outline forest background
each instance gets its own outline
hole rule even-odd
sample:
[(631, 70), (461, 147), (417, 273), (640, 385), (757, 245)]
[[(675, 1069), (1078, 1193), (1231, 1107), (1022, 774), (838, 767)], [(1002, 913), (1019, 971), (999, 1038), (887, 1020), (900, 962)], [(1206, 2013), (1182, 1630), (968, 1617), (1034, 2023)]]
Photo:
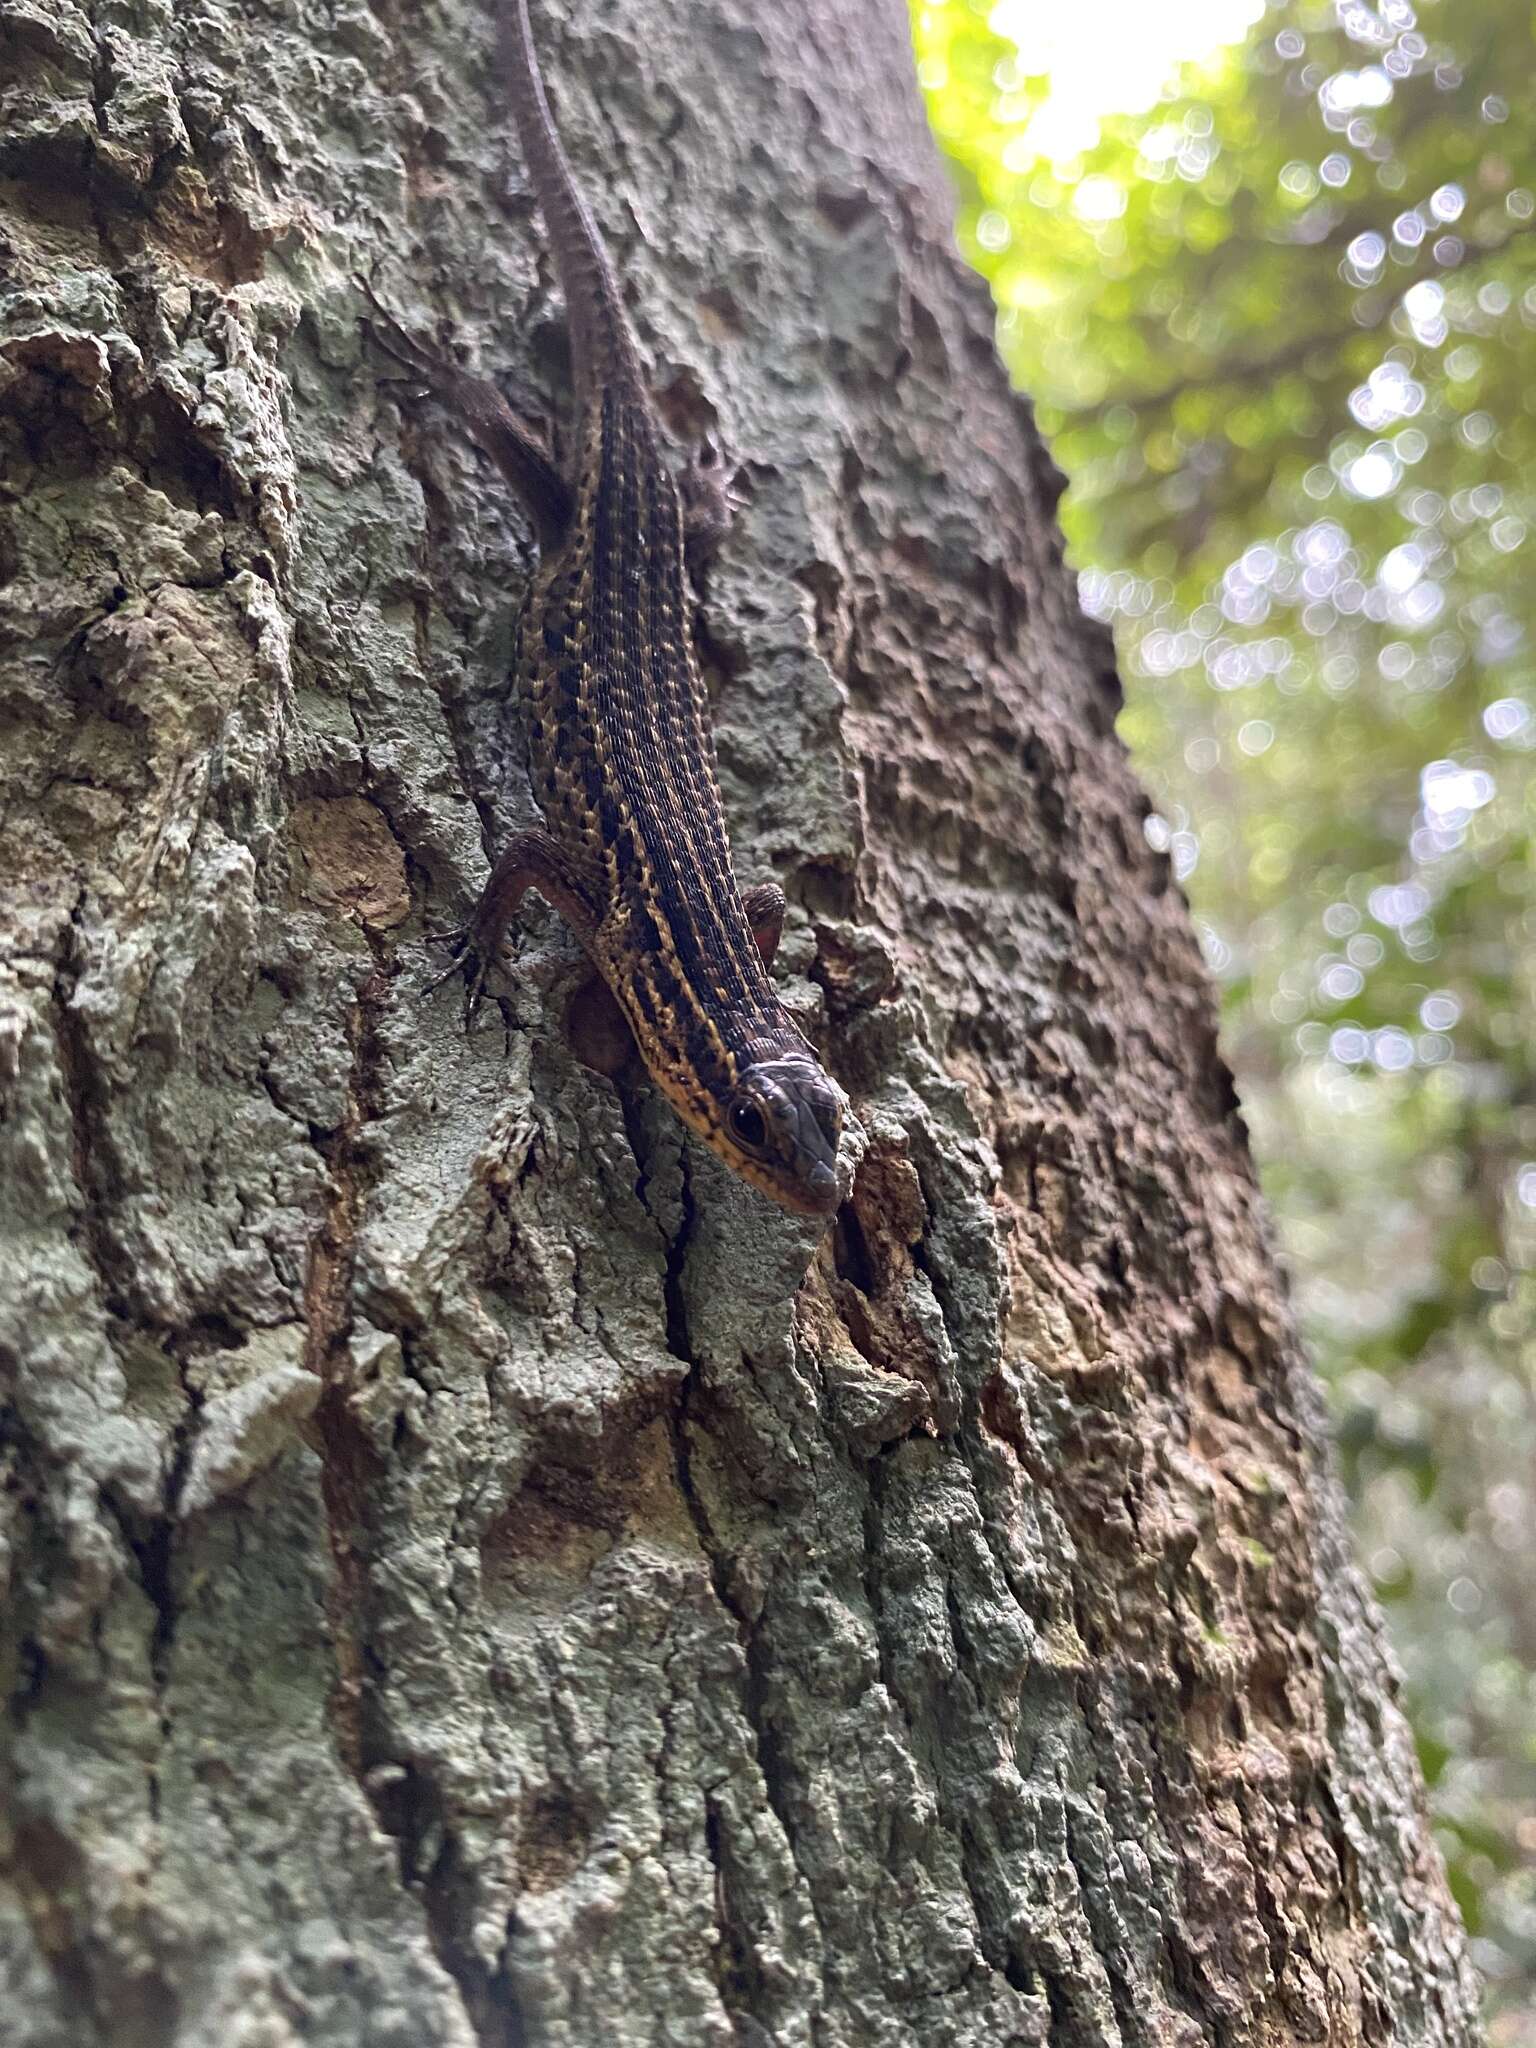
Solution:
[[(1002, 348), (1071, 479), (1065, 521), (1087, 608), (1114, 623), (1129, 697), (1121, 728), (1156, 799), (1148, 836), (1170, 849), (1223, 997), (1225, 1038), (1316, 1362), (1327, 1383), (1363, 1563), (1387, 1609), (1441, 1844), (1488, 1989), (1493, 2048), (1536, 2045), (1536, 686), (1532, 673), (1536, 579), (1536, 32), (1529, 0), (1187, 0), (1183, 9), (954, 0), (913, 9), (920, 76), (960, 188), (962, 246), (995, 290)], [(1167, 62), (1225, 35), (1239, 38), (1184, 66), (1159, 96)]]

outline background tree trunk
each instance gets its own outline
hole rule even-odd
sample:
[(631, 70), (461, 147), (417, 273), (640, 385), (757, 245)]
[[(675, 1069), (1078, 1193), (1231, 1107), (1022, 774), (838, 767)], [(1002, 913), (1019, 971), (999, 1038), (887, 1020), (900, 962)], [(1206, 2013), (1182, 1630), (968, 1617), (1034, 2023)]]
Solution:
[(572, 1059), (565, 1016), (583, 969), (559, 919), (531, 905), (498, 1019), (464, 1037), (455, 991), (422, 1002), (424, 931), (465, 911), (495, 839), (532, 816), (504, 687), (530, 538), (506, 489), (450, 422), (399, 393), (359, 329), (361, 273), (422, 332), (441, 320), (525, 402), (555, 412), (567, 385), (558, 301), (476, 7), (0, 1), (5, 671), (0, 826), (7, 967), (0, 1015), (5, 1739), (0, 1924), (7, 2048), (542, 2044), (1467, 2043), (1475, 2006), (1376, 1625), (1346, 1558), (1315, 1398), (1297, 1358), (1187, 916), (1116, 742), (1111, 648), (1078, 614), (1052, 521), (1059, 483), (994, 357), (986, 292), (958, 263), (895, 0), (549, 0), (537, 27), (566, 136), (627, 281), (668, 423), (724, 444), (749, 501), (710, 580), (705, 635), (740, 876), (787, 881), (789, 993), (854, 1093), (870, 1141), (852, 1205), (804, 1275), (813, 1239), (690, 1144), (651, 1090), (617, 1090)]

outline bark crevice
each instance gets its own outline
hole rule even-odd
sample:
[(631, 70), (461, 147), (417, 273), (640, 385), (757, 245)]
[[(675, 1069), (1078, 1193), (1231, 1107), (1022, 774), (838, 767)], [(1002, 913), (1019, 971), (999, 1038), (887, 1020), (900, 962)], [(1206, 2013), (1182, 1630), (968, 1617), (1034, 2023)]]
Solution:
[(705, 647), (737, 871), (783, 882), (792, 905), (776, 972), (853, 1101), (869, 1142), (849, 1206), (825, 1247), (688, 1145), (648, 1086), (600, 1087), (564, 1046), (575, 945), (534, 903), (493, 1033), (411, 993), (426, 899), (471, 902), (492, 845), (531, 820), (509, 664), (531, 542), (523, 512), (448, 415), (394, 402), (353, 279), (369, 274), (414, 333), (454, 331), (480, 366), (558, 411), (569, 379), (539, 223), (497, 88), (481, 0), (385, 17), (282, 0), (273, 14), (20, 17), (0, 8), (15, 67), (0, 205), (0, 874), (0, 1576), (5, 1720), (0, 1936), (16, 2048), (511, 2048), (997, 2048), (1271, 2048), (1290, 2040), (1472, 2048), (1476, 2005), (1372, 1617), (1352, 1580), (1314, 1402), (1267, 1244), (1187, 916), (1111, 728), (1118, 691), (1105, 630), (1079, 617), (1052, 515), (1061, 480), (996, 362), (986, 293), (962, 271), (895, 4), (538, 0), (536, 31), (577, 175), (611, 247), (672, 427), (717, 442), (745, 500), (709, 572)]

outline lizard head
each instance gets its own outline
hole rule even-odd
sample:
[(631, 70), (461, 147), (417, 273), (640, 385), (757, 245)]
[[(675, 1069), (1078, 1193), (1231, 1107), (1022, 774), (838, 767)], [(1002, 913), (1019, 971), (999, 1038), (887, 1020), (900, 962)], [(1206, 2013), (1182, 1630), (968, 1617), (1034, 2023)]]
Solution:
[(785, 1207), (808, 1215), (829, 1216), (840, 1200), (836, 1165), (843, 1111), (842, 1096), (812, 1057), (792, 1055), (747, 1065), (724, 1107), (722, 1150), (736, 1171)]

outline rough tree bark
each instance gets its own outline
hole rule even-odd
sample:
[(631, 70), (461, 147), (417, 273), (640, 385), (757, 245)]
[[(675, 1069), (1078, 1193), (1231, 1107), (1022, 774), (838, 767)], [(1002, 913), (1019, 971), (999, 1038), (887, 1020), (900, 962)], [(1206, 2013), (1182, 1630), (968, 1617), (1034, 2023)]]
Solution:
[(947, 193), (919, 114), (899, 0), (549, 0), (538, 27), (568, 141), (623, 269), (669, 425), (729, 450), (748, 502), (709, 585), (705, 633), (740, 874), (789, 885), (789, 991), (856, 1099), (869, 1142), (852, 1203), (823, 1247), (697, 1150), (647, 1088), (617, 1089), (572, 1058), (567, 1012), (583, 969), (559, 919), (533, 904), (495, 1021), (466, 1038), (451, 990), (423, 1002), (424, 932), (463, 913), (495, 840), (531, 815), (504, 678), (531, 542), (507, 490), (452, 425), (396, 388), (360, 331), (362, 273), (421, 330), (440, 320), (527, 403), (556, 412), (566, 382), (558, 304), (476, 4), (390, 0), (1, 0), (4, 1004), (0, 1011), (5, 1729), (0, 1924), (7, 2048), (492, 2048), (492, 2044), (1467, 2043), (1475, 2004), (1377, 1626), (1348, 1563), (1314, 1395), (1299, 1363), (1187, 918), (1116, 740), (1112, 650), (1078, 614), (1052, 522), (1059, 482), (993, 354), (987, 297), (952, 254)]

